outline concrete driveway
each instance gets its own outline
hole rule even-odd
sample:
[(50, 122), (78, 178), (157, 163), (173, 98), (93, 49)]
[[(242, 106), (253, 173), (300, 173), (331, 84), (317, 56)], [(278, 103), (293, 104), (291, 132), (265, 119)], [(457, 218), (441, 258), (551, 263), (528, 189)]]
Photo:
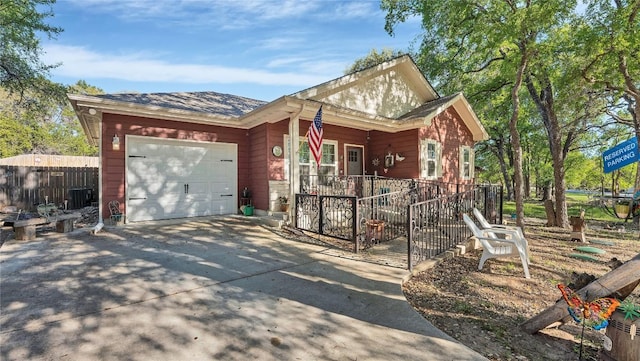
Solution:
[(0, 360), (389, 360), (486, 360), (479, 355), (436, 329), (409, 306), (401, 291), (401, 279), (407, 272), (403, 270), (329, 255), (325, 248), (284, 239), (245, 217), (231, 216), (132, 225), (109, 229), (94, 236), (81, 229), (71, 233), (39, 235), (36, 241), (7, 241), (0, 249)]

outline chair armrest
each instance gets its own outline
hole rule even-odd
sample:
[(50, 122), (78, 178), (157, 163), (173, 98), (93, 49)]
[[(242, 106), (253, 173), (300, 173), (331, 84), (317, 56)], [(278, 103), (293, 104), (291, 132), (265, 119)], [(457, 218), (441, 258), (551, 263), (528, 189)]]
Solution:
[(490, 229), (485, 229), (481, 230), (481, 231), (486, 238), (487, 233), (492, 233), (498, 235), (498, 234), (507, 235), (512, 237), (516, 239), (520, 239), (521, 238), (517, 230), (504, 229), (496, 228), (488, 228)]
[(517, 247), (518, 249), (521, 244), (517, 241), (519, 240), (510, 239), (494, 238), (486, 237), (472, 236), (480, 240), (484, 240), (488, 242), (495, 243), (508, 243), (513, 245)]
[(510, 230), (515, 230), (513, 231), (521, 230), (521, 228), (517, 226), (510, 226), (504, 225), (492, 224), (491, 227), (492, 228)]

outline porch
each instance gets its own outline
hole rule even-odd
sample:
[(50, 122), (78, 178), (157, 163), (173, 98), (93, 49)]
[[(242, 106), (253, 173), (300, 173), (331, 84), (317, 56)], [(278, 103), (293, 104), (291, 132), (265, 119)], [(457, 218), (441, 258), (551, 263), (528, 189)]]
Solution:
[(451, 184), (421, 179), (402, 179), (373, 176), (321, 176), (317, 177), (303, 176), (300, 180), (300, 192), (295, 195), (294, 226), (299, 229), (353, 242), (353, 252), (357, 253), (398, 239), (406, 241), (406, 256), (409, 269), (420, 262), (438, 255), (462, 243), (471, 234), (462, 220), (462, 213), (469, 212), (475, 207), (482, 211), (487, 219), (494, 223), (502, 221), (502, 187), (494, 185)]

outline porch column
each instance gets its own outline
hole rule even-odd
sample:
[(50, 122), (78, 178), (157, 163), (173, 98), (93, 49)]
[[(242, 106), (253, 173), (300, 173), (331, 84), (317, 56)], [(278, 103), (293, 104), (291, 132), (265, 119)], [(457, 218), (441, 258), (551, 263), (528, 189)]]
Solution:
[(300, 111), (294, 114), (291, 114), (289, 124), (289, 134), (290, 148), (291, 150), (289, 154), (289, 201), (291, 206), (289, 208), (289, 218), (292, 222), (295, 216), (295, 193), (299, 191), (300, 187), (300, 182), (299, 178), (300, 174), (299, 169), (299, 119), (304, 107), (302, 105)]

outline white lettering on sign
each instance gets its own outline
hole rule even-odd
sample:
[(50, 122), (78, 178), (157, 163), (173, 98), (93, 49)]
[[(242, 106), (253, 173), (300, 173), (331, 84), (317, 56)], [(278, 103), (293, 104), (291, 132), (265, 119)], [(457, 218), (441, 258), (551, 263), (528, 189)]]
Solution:
[(635, 152), (632, 152), (624, 154), (623, 155), (617, 158), (613, 159), (609, 161), (609, 157), (604, 157), (607, 162), (607, 167), (611, 167), (616, 165), (626, 160), (635, 158)]
[[(635, 143), (631, 143), (624, 147), (612, 152), (608, 154), (604, 157), (607, 162), (612, 159), (617, 157), (624, 153), (629, 152), (635, 149), (637, 145)], [(616, 162), (611, 164), (617, 164), (621, 160), (613, 160)], [(624, 159), (625, 160), (631, 158), (626, 156), (625, 154)], [(636, 154), (632, 152), (631, 154)]]

